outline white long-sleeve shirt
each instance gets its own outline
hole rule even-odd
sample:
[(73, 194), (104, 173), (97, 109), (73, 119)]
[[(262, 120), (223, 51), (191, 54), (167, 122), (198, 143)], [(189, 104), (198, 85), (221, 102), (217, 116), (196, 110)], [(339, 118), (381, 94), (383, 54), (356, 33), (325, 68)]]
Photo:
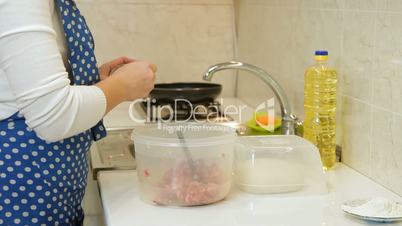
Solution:
[(53, 0), (0, 0), (0, 120), (6, 119), (18, 111), (24, 116), (29, 127), (33, 129), (41, 139), (49, 141), (57, 141), (74, 135), (84, 131), (95, 125), (104, 115), (106, 107), (106, 99), (102, 90), (95, 86), (70, 86), (67, 69), (67, 49), (63, 29), (59, 18), (59, 14)]

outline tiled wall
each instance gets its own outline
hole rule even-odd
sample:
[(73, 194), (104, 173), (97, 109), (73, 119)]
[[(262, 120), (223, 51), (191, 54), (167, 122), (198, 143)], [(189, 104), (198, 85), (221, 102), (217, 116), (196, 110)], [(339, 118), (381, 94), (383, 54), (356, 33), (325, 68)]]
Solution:
[[(99, 61), (103, 62), (118, 56), (125, 55), (141, 59), (146, 59), (156, 63), (159, 69), (157, 76), (157, 82), (178, 82), (201, 81), (202, 74), (209, 65), (224, 61), (232, 60), (234, 55), (234, 47), (233, 0), (79, 0), (79, 7), (87, 19), (96, 40), (96, 53)], [(223, 83), (223, 96), (233, 96), (235, 92), (235, 80), (232, 72), (224, 72), (221, 76), (216, 76), (212, 82)]]
[[(313, 52), (317, 49), (327, 49), (330, 53), (331, 63), (338, 69), (340, 78), (338, 130), (338, 141), (343, 147), (343, 161), (347, 164), (402, 196), (402, 25), (402, 0), (236, 0), (240, 55), (240, 59), (260, 66), (274, 75), (288, 93), (296, 114), (303, 115), (303, 72), (313, 61)], [(254, 106), (273, 94), (256, 78), (240, 72), (238, 86), (238, 95)]]

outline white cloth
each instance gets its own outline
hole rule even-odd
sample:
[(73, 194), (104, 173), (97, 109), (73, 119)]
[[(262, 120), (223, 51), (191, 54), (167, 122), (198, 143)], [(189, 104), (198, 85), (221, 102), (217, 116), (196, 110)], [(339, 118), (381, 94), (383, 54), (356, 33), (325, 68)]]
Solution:
[(67, 62), (67, 50), (63, 31), (57, 10), (52, 0), (0, 0), (0, 121), (19, 111), (26, 119), (26, 123), (43, 139), (49, 141), (57, 141), (75, 135), (92, 127), (103, 117), (106, 109), (106, 99), (102, 90), (95, 86), (70, 86), (66, 68)]

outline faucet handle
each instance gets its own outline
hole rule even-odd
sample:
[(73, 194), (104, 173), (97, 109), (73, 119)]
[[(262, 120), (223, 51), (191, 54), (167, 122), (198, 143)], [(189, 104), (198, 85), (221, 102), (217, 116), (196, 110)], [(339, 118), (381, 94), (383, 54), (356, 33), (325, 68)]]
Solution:
[(304, 126), (303, 128), (304, 121), (297, 118), (295, 120), (295, 135), (302, 137), (303, 137), (304, 133)]
[(295, 124), (296, 116), (289, 114), (291, 115), (285, 115), (282, 119), (282, 123), (281, 128), (283, 136), (284, 135), (295, 135)]

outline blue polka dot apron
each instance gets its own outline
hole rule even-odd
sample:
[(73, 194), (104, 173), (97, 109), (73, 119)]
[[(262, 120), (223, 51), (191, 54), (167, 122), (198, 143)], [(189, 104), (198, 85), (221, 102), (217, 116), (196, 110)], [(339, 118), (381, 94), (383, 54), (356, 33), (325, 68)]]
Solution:
[[(82, 225), (84, 216), (81, 204), (85, 189), (88, 170), (87, 159), (88, 151), (93, 140), (97, 140), (105, 137), (106, 133), (101, 121), (94, 127), (78, 135), (53, 143), (46, 142), (38, 137), (26, 124), (24, 117), (17, 113), (7, 119), (0, 121), (0, 225), (56, 225), (69, 226)], [(72, 71), (72, 82), (77, 85), (91, 85), (99, 81), (99, 75), (95, 58), (93, 38), (81, 14), (72, 0), (55, 0), (59, 7), (66, 38), (70, 52), (69, 61)]]

